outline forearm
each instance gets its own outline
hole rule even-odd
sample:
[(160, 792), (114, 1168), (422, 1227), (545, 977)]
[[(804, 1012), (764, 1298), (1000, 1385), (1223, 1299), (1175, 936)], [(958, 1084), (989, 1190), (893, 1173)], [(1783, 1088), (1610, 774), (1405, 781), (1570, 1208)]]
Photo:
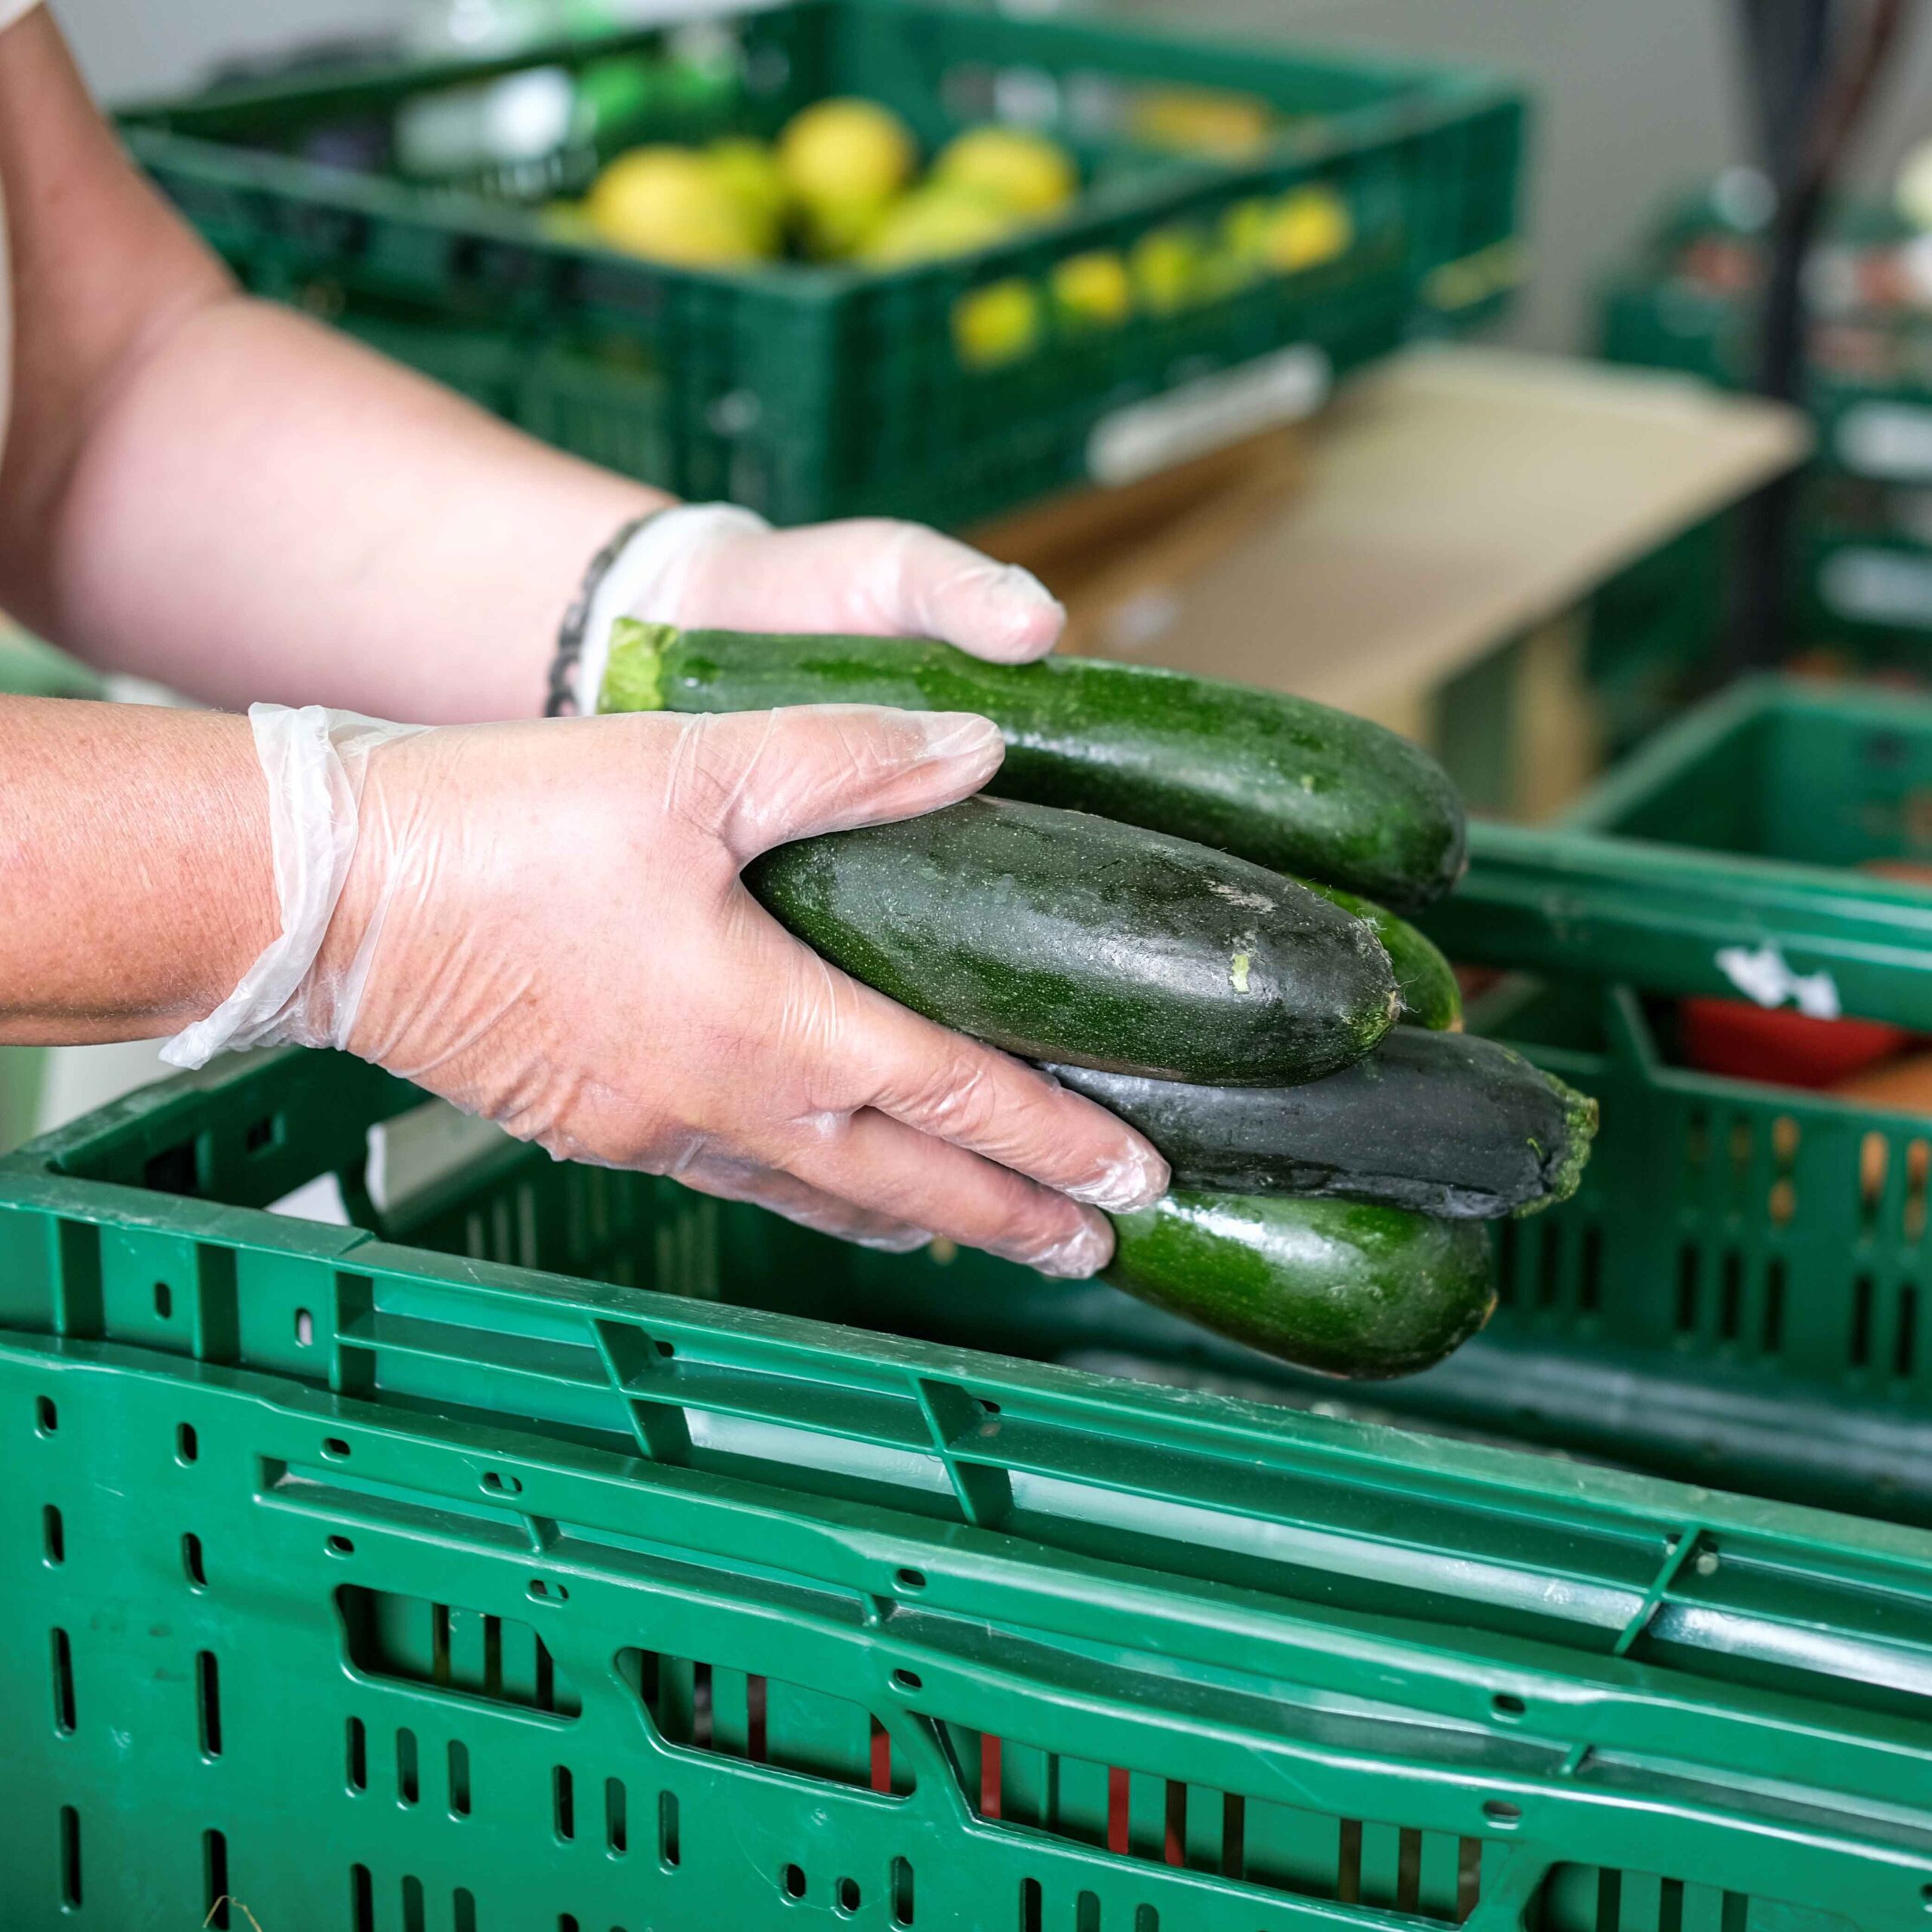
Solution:
[(60, 700), (0, 699), (0, 1044), (78, 1042), (160, 1036), (205, 1014), (223, 998), (278, 927), (267, 828), (266, 792), (247, 721), (241, 718)]
[(51, 632), (99, 666), (156, 678), (215, 703), (319, 703), (404, 721), (439, 722), (535, 715), (561, 617), (591, 557), (623, 522), (663, 498), (620, 478), (551, 452), (434, 386), (290, 312), (227, 299), (184, 318), (102, 415), (80, 457), (51, 531), (45, 591)]
[(537, 710), (558, 623), (588, 560), (621, 521), (663, 499), (641, 486), (547, 450), (443, 390), (293, 314), (248, 301), (120, 154), (84, 91), (50, 19), (35, 14), (0, 37), (0, 180), (5, 180), (16, 308), (14, 407), (0, 475), (0, 605), (103, 668), (137, 672), (222, 704), (266, 698), (321, 702), (426, 721), (530, 715)]

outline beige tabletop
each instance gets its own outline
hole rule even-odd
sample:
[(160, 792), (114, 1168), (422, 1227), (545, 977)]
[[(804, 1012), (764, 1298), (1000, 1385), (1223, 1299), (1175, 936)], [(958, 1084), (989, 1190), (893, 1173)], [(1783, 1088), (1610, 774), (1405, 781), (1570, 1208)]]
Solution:
[(1803, 458), (1809, 428), (1798, 413), (1752, 398), (1724, 395), (1687, 377), (1492, 349), (1445, 345), (1408, 352), (1356, 380), (1305, 432), (1308, 462), (1300, 485), (1268, 517), (1170, 595), (1153, 620), (1114, 640), (1109, 652), (1297, 691), (1345, 707), (1377, 710), (1391, 688), (1434, 685), (1573, 606), (1620, 568)]

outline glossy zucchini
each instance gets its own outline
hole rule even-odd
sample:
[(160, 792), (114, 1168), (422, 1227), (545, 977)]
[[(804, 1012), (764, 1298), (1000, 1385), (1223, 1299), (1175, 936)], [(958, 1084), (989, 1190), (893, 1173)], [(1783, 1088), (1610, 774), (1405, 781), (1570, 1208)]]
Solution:
[(1392, 1030), (1372, 1054), (1343, 1071), (1310, 1084), (1279, 1088), (1206, 1087), (1056, 1066), (1048, 1069), (1066, 1085), (1105, 1106), (1143, 1133), (1169, 1161), (1176, 1186), (1259, 1195), (1330, 1197), (1380, 1203), (1445, 1218), (1479, 1220), (1533, 1211), (1574, 1192), (1596, 1128), (1597, 1103), (1494, 1041), (1405, 1026)]
[(913, 819), (802, 841), (767, 853), (746, 869), (749, 888), (789, 929), (856, 978), (940, 1023), (1031, 1058), (1189, 1081), (1269, 1085), (1318, 1078), (1361, 1057), (1392, 1026), (1401, 1001), (1387, 956), (1369, 927), (1309, 890), (1224, 853), (1080, 813), (982, 796)]
[(1417, 1372), (1442, 1359), (1481, 1327), (1495, 1304), (1486, 1229), (1479, 1223), (1433, 1219), (1380, 1205), (1180, 1191), (1136, 1214), (1115, 1217), (1117, 1249), (1105, 1278), (1128, 1292), (1244, 1344), (1323, 1375), (1383, 1380)]
[(1377, 724), (1299, 697), (1164, 669), (1059, 656), (1021, 666), (991, 664), (937, 642), (838, 635), (781, 636), (675, 629), (621, 620), (598, 698), (601, 710), (742, 711), (808, 703), (841, 702), (977, 712), (999, 724), (1008, 749), (993, 786), (1001, 795), (1094, 813), (1220, 848), (1274, 870), (1334, 884), (1404, 912), (1427, 905), (1455, 882), (1466, 859), (1460, 803), (1442, 771), (1417, 747)]

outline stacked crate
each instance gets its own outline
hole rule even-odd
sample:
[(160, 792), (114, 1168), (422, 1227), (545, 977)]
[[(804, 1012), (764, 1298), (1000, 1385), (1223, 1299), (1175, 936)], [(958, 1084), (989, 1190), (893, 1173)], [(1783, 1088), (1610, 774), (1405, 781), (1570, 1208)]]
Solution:
[[(1806, 272), (1812, 312), (1805, 397), (1819, 441), (1803, 486), (1789, 584), (1795, 653), (1823, 668), (1877, 669), (1917, 679), (1932, 663), (1932, 240), (1879, 205), (1863, 203), (1838, 209)], [(1764, 269), (1764, 208), (1749, 176), (1733, 175), (1669, 213), (1604, 291), (1601, 352), (1613, 361), (1682, 371), (1730, 388), (1746, 387), (1752, 362), (1755, 294)], [(1597, 600), (1592, 642), (1592, 672), (1611, 710), (1614, 737), (1627, 742), (1675, 706), (1709, 674), (1724, 615), (1730, 524), (1721, 518), (1676, 540), (1614, 580)]]

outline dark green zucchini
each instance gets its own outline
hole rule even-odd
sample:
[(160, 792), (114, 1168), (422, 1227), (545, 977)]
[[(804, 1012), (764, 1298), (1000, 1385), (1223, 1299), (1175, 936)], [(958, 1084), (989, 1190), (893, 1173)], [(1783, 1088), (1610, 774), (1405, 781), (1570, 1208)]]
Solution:
[(1118, 1245), (1104, 1278), (1140, 1297), (1250, 1346), (1321, 1374), (1353, 1379), (1388, 1379), (1414, 1373), (1439, 1361), (1482, 1327), (1495, 1303), (1486, 1230), (1480, 1223), (1440, 1220), (1374, 1204), (1178, 1192), (1135, 1214), (1113, 1217)]
[(1433, 943), (1417, 928), (1381, 906), (1344, 890), (1303, 880), (1313, 890), (1371, 925), (1389, 958), (1403, 1000), (1403, 1023), (1434, 1030), (1454, 1030), (1461, 1027), (1463, 1013), (1460, 989), (1450, 962)]
[(1258, 1195), (1331, 1197), (1377, 1202), (1449, 1219), (1490, 1218), (1531, 1211), (1574, 1192), (1596, 1127), (1597, 1103), (1491, 1040), (1402, 1026), (1392, 1032), (1373, 1053), (1343, 1071), (1310, 1084), (1280, 1088), (1206, 1087), (1052, 1065), (1048, 1069), (1066, 1085), (1103, 1105), (1144, 1134), (1169, 1161), (1175, 1186)]
[(793, 933), (859, 980), (940, 1023), (1027, 1057), (1183, 1080), (1273, 1085), (1320, 1078), (1361, 1057), (1392, 1024), (1400, 1000), (1387, 957), (1369, 927), (1309, 890), (1224, 853), (1082, 814), (981, 796), (910, 820), (801, 841), (764, 854), (745, 870), (750, 890)]
[(937, 642), (833, 635), (780, 636), (675, 629), (623, 620), (617, 628), (598, 704), (605, 711), (735, 712), (807, 703), (840, 702), (975, 712), (998, 724), (1008, 750), (993, 788), (1003, 795), (1088, 811), (1219, 848), (1272, 869), (1341, 886), (1402, 912), (1419, 909), (1446, 891), (1462, 872), (1466, 850), (1462, 808), (1444, 774), (1420, 749), (1383, 727), (1302, 698), (1160, 669), (1058, 656), (1022, 666), (991, 664)]

